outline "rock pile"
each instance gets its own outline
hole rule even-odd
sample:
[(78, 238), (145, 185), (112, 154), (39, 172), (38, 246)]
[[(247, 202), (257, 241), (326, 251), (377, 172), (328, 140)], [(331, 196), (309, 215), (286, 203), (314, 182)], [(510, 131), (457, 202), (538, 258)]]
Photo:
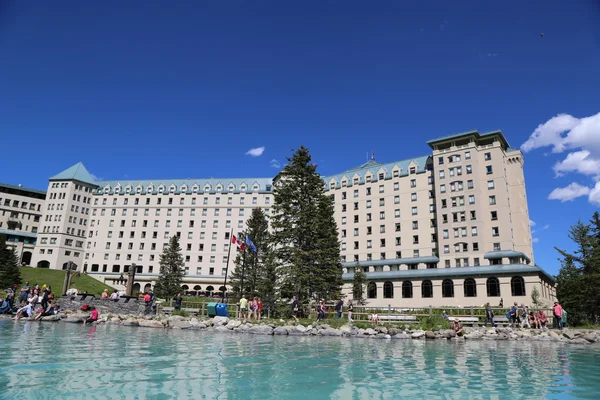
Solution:
[[(225, 317), (206, 318), (202, 319), (177, 316), (148, 316), (142, 317), (130, 314), (115, 314), (107, 313), (100, 316), (98, 324), (107, 324), (166, 329), (207, 330), (217, 332), (229, 332), (283, 336), (323, 336), (379, 339), (448, 340), (458, 341), (469, 340), (503, 340), (526, 341), (546, 341), (561, 342), (573, 344), (593, 344), (600, 345), (600, 331), (590, 331), (566, 329), (561, 331), (552, 330), (497, 328), (464, 328), (464, 335), (458, 337), (453, 330), (446, 330), (426, 331), (418, 329), (411, 330), (380, 326), (365, 329), (346, 324), (338, 328), (334, 328), (327, 324), (299, 325), (279, 325), (272, 323), (251, 323)], [(67, 311), (56, 316), (42, 317), (42, 321), (58, 321), (70, 323), (82, 323), (90, 314)]]

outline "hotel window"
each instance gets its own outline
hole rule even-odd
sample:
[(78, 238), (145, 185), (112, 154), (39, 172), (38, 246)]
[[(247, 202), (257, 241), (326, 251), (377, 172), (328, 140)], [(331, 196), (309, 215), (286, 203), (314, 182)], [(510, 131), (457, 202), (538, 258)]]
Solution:
[(414, 230), (418, 229), (418, 221), (412, 221), (412, 229)]
[(471, 174), (472, 172), (472, 167), (471, 165), (467, 165), (466, 168), (466, 172), (467, 174)]
[(450, 245), (444, 245), (443, 249), (444, 253), (444, 254), (448, 254), (450, 253), (449, 246)]
[(195, 216), (196, 214), (195, 209), (190, 209), (190, 216)]
[(394, 196), (394, 204), (399, 204), (400, 202), (400, 197), (398, 196)]
[(178, 212), (178, 216), (183, 216), (183, 212), (184, 210), (183, 209), (179, 209)]
[(171, 221), (170, 220), (166, 220), (165, 225), (166, 228), (169, 228), (170, 226)]
[(454, 238), (458, 238), (459, 236), (459, 229), (457, 228), (453, 228)]
[(411, 193), (411, 201), (417, 201), (417, 193)]
[(342, 192), (342, 200), (346, 199), (346, 192)]
[[(228, 197), (227, 202), (228, 205), (231, 205), (232, 203), (232, 197)], [(234, 189), (232, 188), (230, 188), (230, 191)]]
[(160, 209), (156, 209), (155, 212), (155, 216), (160, 216)]
[(462, 169), (461, 167), (457, 167), (456, 169), (457, 171), (457, 175), (462, 175)]
[(342, 217), (341, 224), (344, 225), (346, 224), (346, 217)]
[(400, 209), (396, 209), (395, 208), (394, 213), (395, 218), (399, 218), (400, 216)]
[(211, 244), (211, 250), (209, 251), (214, 252), (216, 251), (216, 244)]
[(244, 227), (244, 223), (243, 220), (239, 220), (238, 223), (238, 228), (242, 228)]
[(439, 173), (439, 177), (440, 179), (444, 179), (445, 177), (445, 172), (444, 170), (440, 170)]
[(478, 242), (474, 242), (472, 245), (473, 251), (479, 251), (479, 247)]
[(398, 191), (399, 189), (399, 184), (398, 182), (394, 182), (393, 187), (394, 191)]
[(410, 187), (412, 188), (416, 188), (417, 184), (416, 185), (416, 181), (415, 179), (411, 179), (410, 183)]
[(471, 159), (471, 155), (470, 151), (466, 151), (468, 152), (465, 152), (465, 158), (466, 160)]
[(205, 197), (203, 199), (203, 204), (206, 205), (208, 204), (208, 199), (209, 198)]
[(494, 243), (493, 246), (493, 251), (497, 251), (496, 252), (501, 250), (500, 243)]
[(496, 199), (494, 195), (490, 196), (489, 197), (489, 204), (492, 205), (496, 205)]
[(455, 175), (454, 170), (454, 168), (449, 168), (449, 176), (453, 176)]
[(486, 166), (486, 174), (492, 174), (493, 172), (492, 166)]
[[(182, 226), (182, 220), (178, 220), (177, 223), (177, 228), (181, 228)], [(193, 222), (192, 220), (191, 222)]]
[(206, 228), (206, 220), (202, 220), (201, 223), (201, 228)]
[(415, 174), (416, 172), (416, 168), (414, 167), (410, 167), (409, 172), (411, 174)]
[(213, 228), (218, 228), (219, 221), (213, 221)]
[(348, 235), (346, 235), (346, 230), (344, 229), (342, 230), (341, 231), (341, 237), (344, 238)]
[(231, 226), (231, 222), (230, 220), (226, 220), (225, 228), (226, 226), (226, 228), (230, 228)]
[(379, 201), (379, 206), (384, 206), (385, 204), (385, 200), (384, 198), (380, 198)]
[(477, 227), (472, 227), (471, 229), (471, 233), (473, 237), (477, 236), (478, 234)]
[(443, 237), (444, 239), (448, 239), (449, 237), (449, 231), (446, 229), (444, 229), (443, 232)]
[(446, 191), (446, 186), (447, 185), (444, 184), (440, 185), (440, 191), (441, 193), (445, 193)]
[(371, 195), (371, 188), (366, 188), (366, 193), (367, 195)]
[(473, 181), (474, 180), (469, 180), (468, 179), (467, 184), (468, 189), (472, 189), (474, 188)]
[(492, 180), (488, 181), (487, 180), (487, 185), (488, 189), (493, 189), (495, 188), (494, 181)]
[(418, 213), (417, 207), (412, 207), (411, 212), (412, 215), (417, 215)]
[(231, 216), (232, 214), (232, 210), (233, 209), (229, 208), (227, 209), (226, 210), (226, 216)]
[(353, 231), (354, 236), (359, 236), (359, 230), (358, 228), (354, 228)]
[(371, 200), (367, 200), (366, 203), (366, 208), (371, 208)]
[[(216, 197), (215, 202), (215, 204), (220, 204), (221, 197), (220, 199), (220, 197)], [(242, 199), (243, 201), (243, 198)]]
[(496, 237), (499, 236), (499, 228), (497, 227), (492, 227), (492, 236)]
[[(215, 256), (210, 256), (209, 262), (211, 263), (215, 263)], [(211, 268), (211, 269), (214, 274), (214, 268)]]
[(484, 156), (484, 160), (489, 161), (487, 160), (491, 160), (491, 153), (487, 152), (489, 153), (485, 153)]
[[(367, 244), (366, 247), (368, 248), (372, 248), (372, 240), (367, 240)], [(355, 243), (357, 243), (356, 241)]]
[(380, 239), (380, 247), (385, 247), (386, 245), (386, 239), (384, 238), (382, 239)]
[(413, 250), (413, 256), (414, 258), (418, 258), (420, 256), (419, 251), (420, 250)]
[(353, 195), (355, 199), (356, 198), (360, 195), (359, 194), (357, 189), (353, 191)]
[(384, 193), (384, 185), (379, 185), (379, 193)]
[(219, 216), (220, 214), (220, 209), (216, 208), (215, 210), (214, 208), (214, 216)]
[(359, 221), (359, 217), (358, 215), (354, 215), (354, 223), (358, 223)]
[(471, 220), (475, 220), (476, 218), (476, 212), (474, 211), (470, 211), (470, 214)]
[(497, 211), (492, 211), (490, 212), (491, 216), (491, 220), (496, 220), (498, 219), (497, 215)]
[(395, 226), (395, 230), (396, 232), (400, 232), (401, 230), (401, 223), (396, 223)]
[(429, 209), (429, 211), (433, 213), (434, 211), (435, 213), (435, 204), (430, 204)]
[(346, 250), (346, 242), (342, 242), (341, 245), (341, 250)]
[(474, 261), (474, 266), (480, 266), (480, 261), (478, 257), (477, 257), (473, 259)]
[(342, 204), (342, 212), (346, 212), (347, 208), (347, 205), (346, 204)]
[(439, 165), (443, 165), (444, 163), (444, 157), (438, 157), (438, 163)]
[(354, 210), (358, 210), (359, 208), (359, 204), (358, 202), (354, 202)]
[(473, 195), (469, 195), (469, 204), (474, 204), (475, 202), (475, 196)]
[(396, 246), (400, 246), (401, 244), (401, 237), (395, 237), (395, 242)]
[(359, 243), (360, 242), (356, 241), (354, 243), (354, 247), (355, 251), (357, 249), (359, 249)]
[(462, 227), (461, 230), (461, 235), (462, 237), (466, 237), (467, 235), (467, 229), (466, 227)]
[(167, 209), (167, 216), (171, 216), (172, 214), (172, 209)]
[(239, 216), (244, 216), (245, 214), (245, 209), (241, 208), (239, 211)]
[(253, 197), (252, 200), (252, 204), (257, 204), (258, 201), (256, 200), (258, 200), (257, 197)]
[(419, 244), (419, 237), (418, 235), (414, 235), (413, 238), (413, 244)]
[(193, 232), (188, 232), (188, 240), (192, 240), (193, 238)]
[(386, 229), (385, 231), (385, 225), (380, 225), (380, 233), (385, 233)]

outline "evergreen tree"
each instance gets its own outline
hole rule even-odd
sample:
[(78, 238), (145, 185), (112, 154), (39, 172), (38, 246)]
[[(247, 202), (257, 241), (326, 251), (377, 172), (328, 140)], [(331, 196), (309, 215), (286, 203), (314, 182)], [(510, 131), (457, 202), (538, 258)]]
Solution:
[(277, 273), (277, 265), (274, 253), (270, 248), (264, 258), (260, 277), (257, 283), (257, 291), (263, 302), (263, 309), (267, 311), (267, 315), (274, 316), (276, 310), (276, 306), (279, 296), (278, 297), (277, 282), (278, 278)]
[(269, 243), (270, 235), (268, 229), (268, 223), (264, 212), (259, 208), (254, 208), (250, 217), (247, 221), (247, 229), (245, 233), (240, 234), (239, 240), (245, 242), (246, 235), (249, 237), (256, 248), (256, 253), (247, 246), (243, 252), (238, 252), (235, 261), (235, 267), (231, 274), (230, 282), (236, 296), (241, 297), (242, 292), (247, 295), (254, 296), (263, 296), (258, 288), (260, 280), (263, 279), (265, 260), (269, 253)]
[(5, 289), (22, 283), (21, 272), (18, 263), (18, 258), (13, 249), (7, 246), (6, 241), (6, 236), (0, 233), (0, 289), (4, 290)]
[(339, 246), (337, 238), (337, 228), (333, 214), (333, 201), (325, 194), (324, 183), (311, 160), (309, 150), (302, 146), (288, 159), (288, 163), (275, 180), (273, 213), (270, 219), (273, 232), (273, 247), (276, 256), (282, 297), (290, 297), (295, 294), (301, 304), (321, 298), (330, 299), (338, 297), (342, 285)]
[(354, 302), (358, 305), (364, 305), (366, 302), (364, 298), (365, 287), (366, 283), (366, 275), (359, 263), (356, 264), (353, 280), (353, 286), (352, 290)]
[(177, 293), (181, 292), (181, 285), (184, 275), (184, 263), (178, 238), (177, 236), (173, 236), (170, 240), (168, 247), (166, 247), (160, 257), (160, 274), (154, 288), (155, 295), (158, 297), (169, 299), (173, 298)]
[(600, 284), (600, 213), (595, 212), (588, 226), (580, 221), (569, 229), (569, 237), (575, 244), (575, 251), (570, 253), (557, 248), (562, 257), (560, 261), (562, 266), (557, 277), (557, 296), (562, 305), (569, 313), (569, 322), (574, 325), (585, 321), (593, 323), (600, 323), (600, 292), (598, 288)]

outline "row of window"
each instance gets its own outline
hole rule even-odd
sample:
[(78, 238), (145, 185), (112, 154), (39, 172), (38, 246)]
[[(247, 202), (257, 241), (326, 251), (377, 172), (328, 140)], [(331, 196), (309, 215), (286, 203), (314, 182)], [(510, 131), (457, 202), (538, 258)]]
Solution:
[[(136, 186), (134, 191), (133, 187), (128, 186), (123, 189), (119, 184), (112, 190), (116, 194), (122, 193), (129, 194), (134, 192), (138, 194), (154, 194), (155, 185), (150, 184), (145, 189), (140, 185)], [(222, 184), (217, 184), (214, 190), (218, 193), (233, 192), (238, 190), (233, 184), (227, 186), (227, 190)], [(155, 192), (161, 194), (166, 192), (174, 194), (177, 190), (176, 185), (170, 185), (168, 188), (163, 185), (159, 185)], [(188, 194), (189, 185), (184, 184), (179, 187), (180, 194)], [(110, 193), (111, 187), (107, 185), (102, 189), (98, 189), (95, 193), (100, 193), (104, 192), (106, 194)], [(200, 192), (200, 186), (196, 184), (191, 187), (191, 194), (197, 194)], [(205, 192), (210, 192), (213, 190), (212, 185), (206, 183), (202, 189)], [(239, 189), (240, 191), (245, 192), (249, 189), (246, 184), (242, 184)], [(256, 192), (260, 190), (260, 185), (254, 184), (251, 191)], [(272, 185), (266, 185), (264, 189), (268, 192), (272, 191)]]
[[(449, 177), (460, 176), (462, 175), (462, 168), (463, 167), (460, 166), (456, 167), (452, 167), (448, 169), (448, 173)], [(485, 165), (486, 174), (490, 175), (493, 174), (493, 168), (491, 165), (487, 165), (486, 167)], [(440, 169), (439, 172), (439, 177), (440, 179), (444, 179), (446, 175), (444, 169)], [(466, 174), (472, 174), (473, 170), (471, 165), (467, 165), (465, 169), (466, 170)]]
[[(510, 287), (511, 286), (511, 296), (526, 296), (526, 292), (524, 279), (520, 276), (511, 277)], [(486, 280), (486, 291), (487, 297), (501, 297), (501, 290), (499, 281), (496, 277), (491, 277)], [(472, 278), (468, 278), (463, 281), (463, 293), (464, 297), (478, 297), (476, 280)], [(455, 296), (454, 283), (453, 279), (443, 279), (441, 287), (441, 294), (443, 298), (451, 298)], [(433, 285), (431, 280), (424, 280), (421, 284), (421, 298), (433, 298), (434, 294)], [(401, 298), (413, 298), (413, 283), (410, 281), (403, 281), (401, 287)], [(394, 284), (389, 281), (383, 283), (383, 298), (388, 299), (394, 298)], [(367, 299), (375, 299), (378, 297), (378, 289), (375, 282), (370, 282), (367, 286)]]
[[(4, 206), (23, 209), (23, 210), (36, 211), (40, 211), (41, 209), (41, 205), (39, 204), (30, 203), (26, 201), (14, 200), (12, 200), (12, 206), (11, 203), (11, 199), (6, 198), (5, 200), (4, 198)], [(2, 204), (2, 198), (0, 198), (0, 204)]]
[[(220, 216), (221, 208), (213, 208), (213, 216)], [(246, 208), (238, 208), (238, 216), (245, 216)], [(233, 209), (228, 207), (225, 211), (225, 216), (232, 216)], [(122, 208), (120, 215), (123, 216), (128, 216), (128, 208)], [(161, 208), (156, 208), (153, 216), (161, 216)], [(166, 216), (173, 216), (173, 209), (168, 208), (170, 209), (166, 209)], [(117, 209), (110, 209), (110, 216), (117, 216)], [(132, 209), (132, 216), (139, 216), (139, 209)], [(150, 216), (150, 209), (143, 209), (143, 216)], [(196, 209), (189, 209), (189, 216), (196, 216)], [(100, 211), (100, 216), (107, 216), (106, 209), (102, 208)], [(201, 216), (208, 216), (208, 209), (202, 209)], [(184, 216), (184, 210), (179, 208), (178, 212), (178, 216)], [(262, 210), (267, 215), (269, 215), (270, 211), (269, 207)], [(96, 216), (98, 209), (94, 209), (91, 216)]]
[[(174, 198), (170, 197), (166, 201), (165, 205), (174, 205)], [(132, 204), (133, 205), (140, 205), (140, 198), (134, 198)], [(252, 197), (251, 204), (256, 205), (258, 204), (258, 197)], [(270, 196), (265, 196), (264, 199), (265, 204), (270, 204), (271, 200)], [(227, 205), (233, 205), (233, 197), (227, 197)], [(245, 202), (245, 197), (239, 197), (239, 204), (244, 206)], [(162, 198), (158, 197), (156, 200), (156, 205), (163, 205)], [(209, 198), (204, 196), (203, 201), (203, 205), (209, 205)], [(221, 197), (215, 197), (215, 204), (217, 205), (221, 204)], [(123, 198), (123, 206), (129, 205), (129, 198)], [(185, 198), (181, 196), (179, 203), (181, 206), (185, 205)], [(193, 197), (191, 200), (191, 205), (197, 205), (197, 198)], [(108, 198), (102, 198), (102, 205), (106, 206), (108, 202)], [(112, 205), (114, 206), (118, 205), (118, 198), (113, 198)], [(151, 199), (146, 197), (145, 205), (151, 205)], [(99, 198), (97, 198), (93, 201), (95, 206), (99, 205)]]
[[(92, 220), (90, 226), (92, 227), (101, 225), (101, 220)], [(200, 228), (207, 228), (208, 225), (206, 220), (200, 220)], [(134, 228), (138, 227), (137, 220), (130, 220), (130, 227)], [(148, 220), (141, 220), (141, 227), (144, 228), (149, 227)], [(232, 220), (225, 220), (225, 228), (231, 228), (232, 224)], [(176, 225), (177, 228), (183, 228), (183, 220), (177, 220)], [(238, 220), (237, 224), (238, 228), (243, 228), (244, 224), (244, 220)], [(194, 221), (188, 221), (188, 227), (193, 228), (197, 226)], [(115, 220), (109, 220), (108, 228), (111, 228), (115, 226)], [(212, 226), (214, 228), (219, 228), (219, 220), (214, 220)], [(171, 222), (172, 221), (169, 220), (165, 221), (165, 228), (171, 228)], [(159, 221), (154, 219), (153, 228), (159, 228)], [(126, 220), (121, 220), (119, 227), (126, 227)], [(93, 235), (93, 231), (90, 231), (90, 237), (94, 236)], [(97, 230), (96, 233), (97, 236)]]
[[(417, 183), (416, 179), (410, 179), (410, 188), (412, 189), (417, 188)], [(399, 182), (393, 182), (393, 191), (400, 191), (400, 186)], [(365, 194), (368, 196), (372, 195), (373, 192), (371, 187), (365, 187)], [(382, 184), (378, 186), (378, 193), (385, 193), (385, 186), (386, 185)], [(359, 195), (359, 189), (353, 189), (353, 197), (358, 199)], [(341, 194), (341, 199), (346, 201), (347, 197), (347, 191), (342, 191)], [(433, 177), (428, 176), (428, 185), (433, 185)], [(335, 189), (335, 183), (330, 183), (330, 189)], [(332, 197), (335, 201), (335, 194), (331, 194)], [(346, 186), (343, 180), (342, 187)], [(358, 184), (357, 180), (354, 184)]]

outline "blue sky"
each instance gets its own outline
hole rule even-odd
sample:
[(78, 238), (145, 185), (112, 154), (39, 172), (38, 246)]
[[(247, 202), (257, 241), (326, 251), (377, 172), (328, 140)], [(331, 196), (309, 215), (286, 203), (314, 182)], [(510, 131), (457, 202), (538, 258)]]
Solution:
[[(271, 176), (277, 172), (273, 165), (284, 163), (292, 148), (307, 145), (322, 174), (336, 173), (365, 162), (367, 152), (374, 151), (377, 160), (386, 162), (428, 154), (427, 139), (473, 129), (484, 131), (502, 129), (513, 148), (526, 144), (525, 169), (531, 219), (535, 222), (535, 261), (553, 274), (559, 269), (553, 245), (570, 248), (566, 229), (580, 218), (587, 220), (600, 204), (600, 188), (593, 190), (600, 168), (600, 78), (600, 5), (594, 1), (470, 1), (378, 2), (332, 1), (274, 2), (133, 1), (64, 1), (3, 2), (0, 6), (0, 130), (2, 137), (0, 181), (45, 189), (48, 177), (81, 160), (95, 176), (106, 179)], [(260, 157), (247, 154), (249, 150), (263, 147)]]

